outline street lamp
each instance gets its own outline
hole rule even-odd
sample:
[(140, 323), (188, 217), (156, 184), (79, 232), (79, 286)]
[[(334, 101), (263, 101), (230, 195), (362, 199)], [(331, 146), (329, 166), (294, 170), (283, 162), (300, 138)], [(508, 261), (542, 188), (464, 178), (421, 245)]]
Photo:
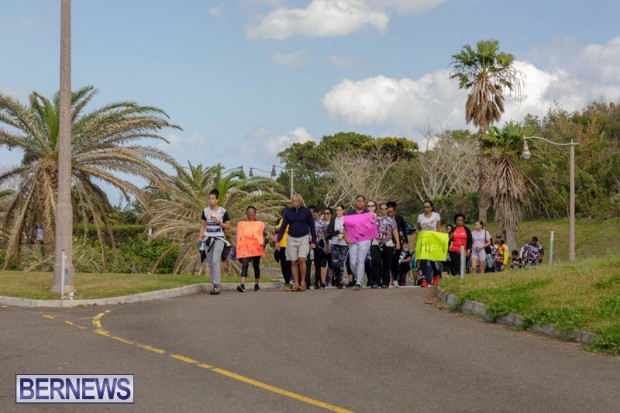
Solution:
[(253, 171), (254, 169), (265, 173), (270, 174), (271, 179), (275, 178), (275, 171), (276, 170), (272, 169), (271, 173), (267, 171), (263, 170), (259, 168), (254, 167), (250, 167), (249, 174), (248, 176), (251, 178), (254, 177)]
[(275, 178), (276, 174), (276, 168), (279, 168), (285, 171), (289, 172), (290, 178), (290, 196), (292, 200), (292, 198), (294, 194), (294, 169), (287, 169), (279, 165), (272, 165), (271, 176)]
[(526, 161), (530, 160), (532, 155), (529, 149), (527, 142), (528, 139), (541, 140), (553, 145), (560, 146), (570, 146), (570, 184), (569, 207), (569, 261), (575, 261), (576, 258), (575, 253), (575, 190), (574, 186), (575, 170), (575, 146), (579, 144), (572, 141), (569, 143), (559, 143), (551, 141), (545, 138), (534, 136), (523, 137), (524, 141), (523, 150), (521, 157)]

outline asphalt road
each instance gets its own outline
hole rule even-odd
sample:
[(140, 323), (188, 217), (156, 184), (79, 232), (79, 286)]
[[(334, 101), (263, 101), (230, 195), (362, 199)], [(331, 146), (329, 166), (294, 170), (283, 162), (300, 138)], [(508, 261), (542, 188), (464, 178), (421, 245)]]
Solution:
[[(525, 332), (517, 332), (437, 308), (427, 295), (428, 289), (391, 289), (385, 290), (334, 290), (291, 293), (274, 290), (241, 293), (226, 291), (216, 297), (205, 294), (165, 300), (115, 306), (68, 309), (46, 309), (0, 308), (0, 412), (313, 412), (317, 411), (400, 412), (620, 412), (620, 359), (585, 352), (576, 345)], [(135, 405), (15, 405), (15, 374), (45, 374), (49, 373), (134, 374)]]

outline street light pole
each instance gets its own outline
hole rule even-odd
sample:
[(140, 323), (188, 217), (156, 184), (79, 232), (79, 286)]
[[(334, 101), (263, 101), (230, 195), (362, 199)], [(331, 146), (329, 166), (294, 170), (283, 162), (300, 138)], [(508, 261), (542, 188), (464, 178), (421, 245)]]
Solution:
[(58, 152), (58, 177), (57, 181), (58, 191), (56, 208), (55, 249), (55, 259), (52, 292), (61, 293), (61, 283), (64, 283), (64, 292), (75, 292), (74, 281), (74, 272), (72, 248), (72, 220), (71, 187), (71, 101), (71, 0), (61, 0), (61, 33), (60, 64), (60, 86)]
[(570, 151), (569, 194), (569, 261), (576, 261), (575, 246), (575, 186), (574, 182), (575, 178), (575, 146), (579, 144), (572, 141), (569, 143), (559, 143), (540, 137), (532, 136), (530, 137), (524, 137), (524, 143), (522, 157), (526, 161), (530, 159), (532, 155), (527, 144), (527, 140), (530, 139), (541, 140), (553, 145), (560, 146), (569, 146)]
[(248, 176), (253, 179), (254, 175), (253, 171), (255, 170), (268, 174), (270, 174), (270, 178), (273, 179), (274, 179), (275, 175), (275, 173), (271, 173), (265, 170), (263, 170), (259, 168), (254, 167), (250, 167)]
[(569, 206), (569, 261), (576, 261), (575, 250), (575, 189), (574, 185), (575, 175), (575, 145), (573, 145), (573, 141), (571, 139), (570, 152), (570, 183)]

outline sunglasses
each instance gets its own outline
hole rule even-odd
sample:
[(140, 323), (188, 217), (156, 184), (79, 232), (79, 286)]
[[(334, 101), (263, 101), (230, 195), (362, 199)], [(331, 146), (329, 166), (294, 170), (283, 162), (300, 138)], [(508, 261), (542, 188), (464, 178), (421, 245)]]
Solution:
[(369, 208), (371, 207), (375, 207), (377, 206), (373, 204), (369, 204), (365, 207)]
[(422, 207), (426, 209), (431, 208), (431, 206), (427, 206), (425, 205)]
[(332, 213), (328, 211), (326, 211), (322, 213), (325, 215), (329, 215)]
[(380, 210), (387, 210), (387, 208), (383, 207), (381, 207)]

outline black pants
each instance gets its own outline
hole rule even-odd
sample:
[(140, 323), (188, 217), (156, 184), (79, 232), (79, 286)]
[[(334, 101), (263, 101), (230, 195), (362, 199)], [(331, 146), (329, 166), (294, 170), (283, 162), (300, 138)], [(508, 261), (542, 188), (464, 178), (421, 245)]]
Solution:
[(241, 274), (242, 277), (247, 277), (250, 261), (253, 265), (254, 275), (256, 279), (260, 279), (260, 255), (255, 257), (249, 257), (241, 258), (240, 261), (242, 265)]
[(283, 277), (286, 284), (289, 284), (291, 280), (292, 276), (291, 262), (286, 260), (285, 247), (281, 247), (280, 250), (280, 264)]
[[(458, 253), (451, 251), (449, 251), (450, 260), (450, 274), (453, 275), (460, 275), (460, 271), (461, 255)], [(469, 257), (466, 257), (466, 261), (465, 268), (467, 268), (467, 264), (469, 260)]]
[(390, 272), (392, 264), (392, 258), (394, 251), (394, 247), (371, 245), (371, 250), (370, 248), (372, 263), (373, 283), (388, 286), (390, 283)]
[(402, 249), (398, 250), (395, 250), (391, 261), (391, 268), (392, 280), (394, 281), (398, 281), (400, 277), (399, 260)]
[(321, 269), (328, 267), (328, 258), (326, 253), (320, 248), (314, 248), (314, 263), (315, 271), (314, 286), (320, 286), (321, 282)]
[(348, 245), (333, 245), (331, 250), (331, 254), (332, 263), (331, 267), (333, 271), (333, 285), (336, 285), (345, 281), (345, 267), (348, 255)]

